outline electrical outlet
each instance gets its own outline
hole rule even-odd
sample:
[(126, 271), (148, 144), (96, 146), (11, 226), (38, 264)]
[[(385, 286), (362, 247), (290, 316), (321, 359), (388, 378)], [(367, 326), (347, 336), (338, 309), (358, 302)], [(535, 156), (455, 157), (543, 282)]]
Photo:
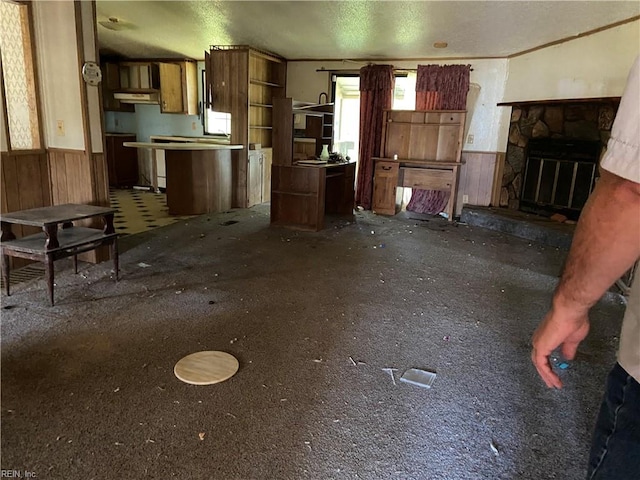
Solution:
[(467, 138), (467, 143), (469, 144), (473, 144), (474, 142), (474, 136), (473, 134), (469, 134)]
[(197, 128), (197, 123), (194, 121), (193, 120), (191, 127), (192, 125), (192, 130), (194, 130), (194, 132)]
[(469, 200), (469, 196), (467, 195), (463, 195), (463, 204), (468, 204)]
[(57, 126), (56, 131), (58, 136), (63, 136), (65, 135), (64, 122), (63, 120), (57, 120)]

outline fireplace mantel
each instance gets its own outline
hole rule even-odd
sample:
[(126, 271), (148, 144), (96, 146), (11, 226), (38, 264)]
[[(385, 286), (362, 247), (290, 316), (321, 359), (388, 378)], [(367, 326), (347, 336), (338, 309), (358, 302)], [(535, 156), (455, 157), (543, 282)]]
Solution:
[(519, 101), (498, 103), (497, 106), (513, 106), (524, 107), (536, 105), (556, 105), (565, 104), (588, 103), (619, 103), (622, 97), (600, 97), (598, 98), (590, 98), (568, 99), (555, 99), (523, 101)]

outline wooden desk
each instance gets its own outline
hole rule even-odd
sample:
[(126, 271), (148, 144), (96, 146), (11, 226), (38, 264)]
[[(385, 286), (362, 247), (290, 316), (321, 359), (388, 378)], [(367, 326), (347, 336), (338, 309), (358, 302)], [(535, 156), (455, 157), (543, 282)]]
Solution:
[(453, 220), (458, 179), (458, 170), (460, 165), (466, 112), (457, 110), (406, 111), (397, 110), (386, 110), (384, 116), (380, 158), (374, 158), (374, 188), (372, 206), (373, 211), (380, 214), (393, 215), (397, 213), (400, 207), (398, 186), (424, 190), (449, 191), (450, 196), (446, 211), (449, 221)]
[(334, 213), (352, 215), (354, 205), (355, 161), (335, 164), (325, 163), (313, 165), (306, 164), (284, 165), (272, 165), (271, 217), (271, 224), (304, 230), (318, 231), (324, 228), (324, 219), (325, 213)]
[[(115, 275), (118, 280), (118, 260), (117, 235), (114, 228), (113, 219), (116, 209), (89, 205), (66, 204), (14, 212), (3, 214), (1, 218), (0, 253), (2, 261), (2, 273), (7, 295), (10, 296), (10, 275), (9, 256), (29, 259), (44, 262), (51, 305), (54, 305), (54, 274), (53, 261), (71, 256), (74, 256), (74, 269), (77, 274), (77, 254), (93, 250), (102, 245), (109, 245), (114, 264)], [(28, 225), (42, 228), (43, 232), (16, 239), (12, 231), (12, 224)], [(72, 222), (102, 216), (104, 226), (103, 230), (92, 228), (74, 226)], [(58, 224), (62, 224), (62, 230), (58, 230)]]
[(401, 202), (402, 190), (398, 191), (397, 186), (415, 189), (449, 191), (450, 197), (446, 211), (449, 221), (452, 221), (455, 211), (455, 199), (457, 195), (458, 171), (463, 162), (431, 161), (384, 158), (374, 157), (374, 184), (372, 209), (376, 214), (394, 215), (398, 212)]

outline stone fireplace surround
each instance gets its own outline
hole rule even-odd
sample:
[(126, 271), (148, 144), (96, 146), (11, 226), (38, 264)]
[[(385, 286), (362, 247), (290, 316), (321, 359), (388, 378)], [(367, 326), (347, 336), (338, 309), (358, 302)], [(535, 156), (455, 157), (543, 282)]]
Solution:
[(527, 152), (527, 146), (530, 139), (535, 138), (573, 139), (599, 141), (605, 148), (609, 138), (612, 124), (620, 101), (620, 97), (597, 99), (581, 99), (538, 101), (500, 104), (502, 106), (512, 106), (509, 136), (501, 183), (499, 206), (515, 210), (520, 209), (520, 199)]

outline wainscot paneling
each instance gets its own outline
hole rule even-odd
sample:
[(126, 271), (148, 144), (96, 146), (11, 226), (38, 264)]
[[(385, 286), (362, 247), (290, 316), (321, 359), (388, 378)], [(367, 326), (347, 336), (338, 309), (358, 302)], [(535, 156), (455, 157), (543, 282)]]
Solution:
[[(1, 152), (0, 169), (1, 176), (0, 185), (1, 190), (0, 203), (0, 213), (7, 213), (27, 209), (48, 206), (52, 204), (47, 157), (45, 153), (11, 153)], [(39, 228), (26, 226), (14, 225), (11, 230), (19, 237), (39, 232)], [(18, 268), (32, 262), (24, 259), (10, 258), (12, 268)]]
[[(103, 206), (109, 206), (105, 159), (102, 153), (87, 154), (86, 152), (78, 150), (67, 150), (50, 148), (48, 152), (51, 183), (52, 200), (54, 205), (70, 203), (87, 204)], [(107, 260), (109, 256), (108, 247), (102, 247), (97, 250), (80, 255), (78, 258), (84, 261), (95, 263)], [(86, 221), (79, 223), (95, 228), (102, 228), (100, 220)]]
[[(492, 202), (492, 194), (494, 187), (494, 181), (496, 165), (496, 161), (499, 155), (505, 155), (498, 152), (481, 152), (463, 151), (461, 157), (464, 164), (460, 167), (460, 174), (458, 194), (456, 209), (456, 215), (460, 215), (464, 203), (479, 206), (489, 206)], [(467, 201), (463, 202), (466, 196)]]

